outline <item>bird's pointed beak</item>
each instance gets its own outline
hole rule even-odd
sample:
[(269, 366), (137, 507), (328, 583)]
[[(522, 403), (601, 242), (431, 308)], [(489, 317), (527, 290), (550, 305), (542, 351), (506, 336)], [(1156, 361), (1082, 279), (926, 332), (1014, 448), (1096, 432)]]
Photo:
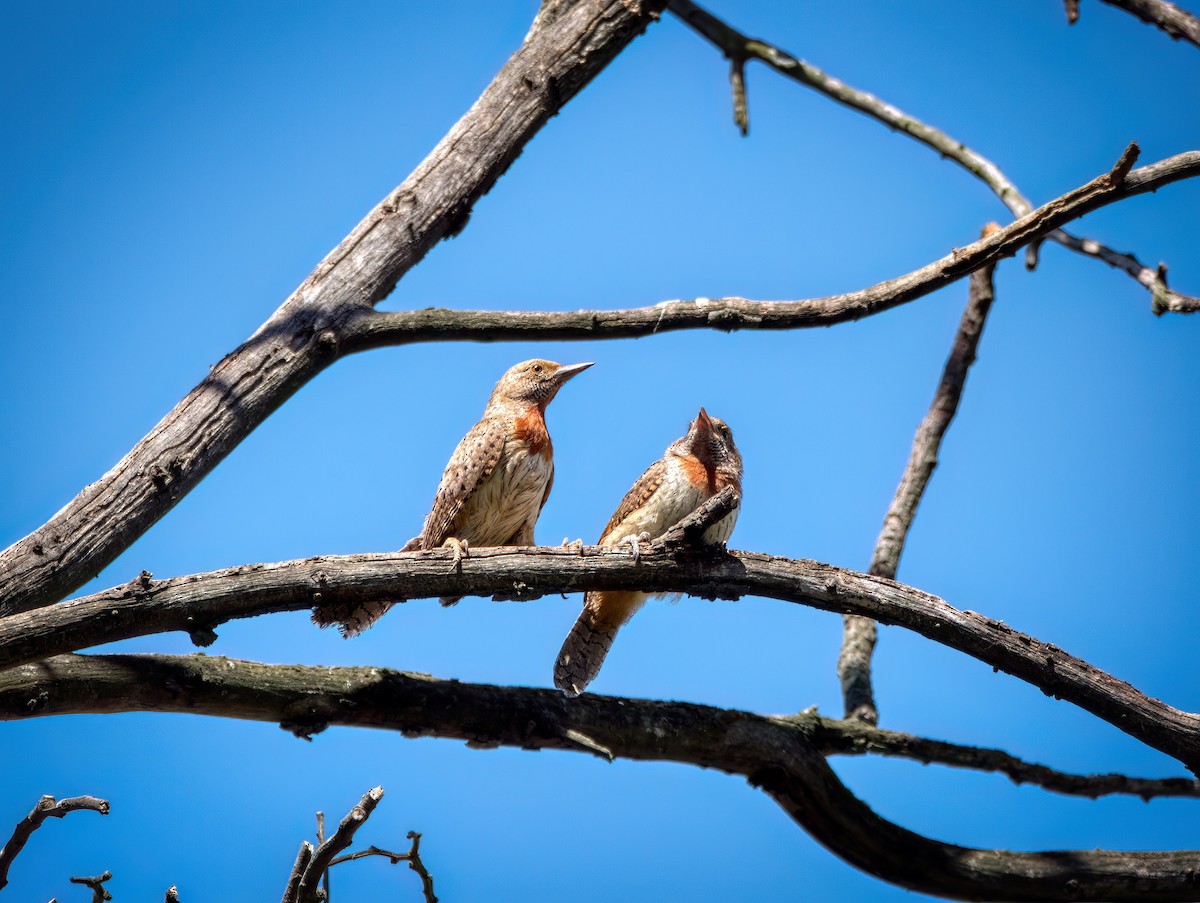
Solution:
[(579, 373), (592, 366), (594, 362), (587, 362), (570, 365), (561, 366), (555, 375), (555, 383), (560, 386)]
[(707, 413), (704, 407), (700, 407), (697, 420), (705, 431), (711, 433), (713, 429), (712, 421), (710, 417)]

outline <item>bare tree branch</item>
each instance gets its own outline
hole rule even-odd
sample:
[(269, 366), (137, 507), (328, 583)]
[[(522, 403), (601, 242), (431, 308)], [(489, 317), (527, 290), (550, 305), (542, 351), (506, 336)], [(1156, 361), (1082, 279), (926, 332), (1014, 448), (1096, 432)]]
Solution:
[[(748, 37), (690, 0), (671, 0), (667, 8), (714, 45), (740, 69), (747, 59), (758, 59), (783, 75), (905, 134), (958, 164), (989, 187), (1015, 216), (1023, 217), (1035, 209), (1032, 204), (993, 162), (952, 137), (870, 93), (856, 89), (816, 67), (766, 42)], [(1151, 292), (1152, 313), (1176, 312), (1189, 313), (1200, 309), (1200, 299), (1175, 292), (1167, 286), (1165, 268), (1150, 269), (1131, 254), (1118, 252), (1091, 239), (1077, 237), (1057, 228), (1044, 236), (1080, 254), (1093, 257), (1129, 275)], [(735, 109), (746, 109), (744, 82), (735, 82)], [(1036, 245), (1028, 245), (1027, 265), (1031, 268), (1036, 264)]]
[(304, 875), (306, 869), (312, 858), (314, 849), (312, 844), (305, 839), (301, 844), (282, 897), (280, 903), (297, 903), (297, 897), (299, 890), (300, 882)]
[(106, 870), (103, 874), (91, 877), (70, 877), (69, 882), (76, 884), (85, 885), (91, 889), (93, 903), (104, 903), (113, 899), (111, 893), (104, 888), (103, 884), (112, 879), (112, 872)]
[[(480, 548), (461, 572), (451, 568), (452, 550), (311, 558), (302, 561), (252, 565), (160, 581), (144, 587), (136, 582), (62, 605), (0, 619), (0, 669), (100, 643), (174, 630), (197, 634), (227, 620), (310, 607), (318, 603), (352, 604), (372, 600), (496, 594), (505, 599), (532, 599), (540, 595), (599, 589), (636, 589), (655, 592), (684, 592), (707, 598), (733, 599), (752, 594), (902, 626), (1036, 686), (1048, 695), (1069, 701), (1195, 770), (1200, 769), (1200, 716), (1173, 708), (1056, 647), (1011, 629), (1000, 621), (953, 608), (942, 599), (890, 580), (806, 560), (652, 543), (643, 548), (636, 565), (628, 552), (600, 547)], [(8, 701), (5, 712), (27, 706), (31, 714), (53, 713), (55, 700), (41, 696)]]
[(32, 835), (48, 817), (62, 818), (70, 812), (81, 810), (95, 811), (106, 816), (111, 808), (106, 800), (90, 796), (79, 796), (56, 801), (53, 796), (44, 794), (28, 815), (17, 824), (10, 839), (0, 851), (0, 890), (8, 885), (8, 872), (17, 855), (21, 852)]
[[(1166, 0), (1102, 0), (1107, 4), (1119, 8), (1160, 29), (1176, 40), (1183, 39), (1200, 48), (1200, 19)], [(1078, 18), (1078, 0), (1068, 0), (1068, 21), (1074, 25)]]
[[(902, 551), (922, 497), (937, 463), (941, 442), (956, 412), (970, 367), (975, 360), (978, 345), (993, 298), (993, 266), (987, 266), (971, 274), (966, 305), (930, 409), (916, 432), (907, 465), (885, 518), (875, 546), (868, 573), (895, 580)], [(871, 682), (871, 662), (877, 635), (875, 622), (849, 614), (844, 620), (844, 636), (837, 667), (842, 690), (846, 717), (874, 724), (879, 720)], [(984, 229), (984, 236), (999, 228), (994, 223)]]
[(812, 740), (825, 755), (877, 754), (960, 768), (1004, 774), (1016, 784), (1031, 784), (1056, 793), (1093, 798), (1113, 794), (1131, 794), (1146, 800), (1158, 797), (1200, 797), (1200, 781), (1184, 778), (1147, 779), (1116, 774), (1077, 775), (1060, 772), (1039, 764), (1027, 762), (1002, 750), (956, 744), (878, 728), (855, 719), (834, 720), (813, 715), (817, 720)]
[(426, 903), (439, 903), (434, 891), (433, 878), (420, 858), (419, 847), (421, 836), (419, 832), (409, 831), (406, 837), (412, 841), (409, 852), (401, 853), (384, 850), (373, 845), (363, 850), (334, 859), (330, 864), (331, 866), (372, 856), (380, 856), (388, 858), (393, 865), (406, 861), (410, 868), (417, 873), (422, 882), (422, 888)]
[(683, 329), (709, 328), (727, 331), (746, 329), (778, 330), (829, 326), (877, 314), (931, 293), (1042, 238), (1061, 225), (1101, 207), (1200, 174), (1200, 151), (1190, 151), (1130, 172), (1121, 180), (1108, 173), (1050, 202), (986, 238), (956, 249), (950, 254), (911, 273), (850, 293), (796, 301), (754, 301), (738, 297), (668, 301), (642, 308), (561, 312), (454, 310), (435, 308), (406, 311), (365, 311), (343, 332), (339, 347), (345, 352), (430, 341), (496, 341), (593, 340), (639, 337)]
[(476, 102), (409, 178), (373, 209), (250, 339), (228, 355), (110, 471), (87, 487), (48, 522), (0, 554), (0, 616), (53, 602), (94, 576), (159, 519), (257, 425), (305, 383), (338, 357), (340, 331), (388, 294), (400, 278), (439, 241), (463, 229), (474, 203), (490, 189), (541, 127), (653, 20), (666, 0), (576, 0), (548, 25), (534, 29)]
[[(26, 668), (28, 687), (41, 686), (52, 707), (64, 711), (85, 704), (90, 711), (176, 711), (278, 722), (294, 731), (311, 734), (333, 724), (396, 729), (408, 737), (431, 736), (463, 740), (472, 746), (581, 751), (573, 736), (583, 736), (624, 759), (685, 763), (742, 775), (771, 795), (807, 832), (851, 864), (881, 878), (915, 890), (962, 899), (1051, 900), (1195, 900), (1194, 864), (1200, 852), (1113, 852), (1093, 850), (1047, 853), (972, 850), (921, 837), (880, 818), (848, 791), (825, 761), (822, 749), (836, 741), (866, 746), (866, 736), (888, 744), (889, 733), (847, 722), (844, 741), (830, 740), (839, 724), (805, 714), (769, 717), (684, 703), (612, 698), (587, 694), (571, 700), (552, 690), (487, 686), (372, 668), (335, 668), (271, 665), (198, 656), (64, 656)], [(10, 712), (13, 671), (0, 676), (0, 707)]]
[[(1130, 172), (1137, 145), (1130, 145), (1113, 170), (1053, 201), (995, 233), (903, 277), (849, 294), (798, 302), (754, 302), (738, 298), (668, 302), (658, 306), (624, 311), (555, 313), (424, 310), (395, 313), (378, 312), (357, 304), (330, 321), (321, 313), (317, 332), (311, 318), (320, 305), (300, 303), (339, 281), (313, 276), (250, 341), (229, 356), (105, 477), (89, 486), (46, 524), (0, 554), (0, 617), (48, 604), (101, 569), (145, 531), (273, 409), (336, 355), (383, 345), (422, 341), (631, 337), (686, 328), (779, 329), (833, 324), (874, 314), (929, 293), (1011, 253), (1070, 220), (1098, 208), (1200, 174), (1200, 151), (1188, 152)], [(294, 328), (308, 336), (297, 350), (284, 350), (275, 340)], [(523, 47), (492, 84), (508, 82)], [(385, 202), (367, 221), (391, 223), (381, 211), (393, 209)], [(423, 164), (409, 181), (421, 184), (430, 165)], [(342, 260), (362, 260), (349, 250), (328, 272), (335, 273)], [(481, 101), (463, 121), (477, 114)]]
[(319, 885), (336, 855), (347, 848), (352, 843), (354, 835), (371, 814), (384, 794), (382, 787), (375, 787), (365, 794), (357, 805), (353, 807), (341, 821), (336, 831), (327, 839), (321, 842), (305, 867), (299, 881), (296, 897), (297, 903), (317, 903)]
[[(133, 711), (182, 712), (278, 723), (301, 736), (311, 736), (329, 726), (363, 726), (407, 732), (424, 731), (411, 717), (427, 688), (451, 684), (432, 677), (370, 667), (325, 667), (265, 664), (216, 656), (125, 655), (66, 655), (0, 674), (0, 721), (83, 712), (102, 714)], [(851, 720), (828, 719), (810, 711), (770, 719), (805, 732), (823, 755), (881, 755), (1007, 775), (1015, 784), (1029, 783), (1054, 792), (1093, 798), (1114, 793), (1143, 797), (1200, 797), (1200, 782), (1185, 778), (1149, 779), (1116, 774), (1074, 775), (1025, 761), (1001, 750), (962, 745), (878, 728)], [(616, 703), (621, 710), (636, 711), (644, 705), (686, 724), (692, 705), (619, 698)], [(600, 745), (592, 736), (566, 725), (559, 748), (591, 753)], [(492, 688), (511, 700), (537, 698), (545, 691), (519, 688)], [(460, 736), (445, 733), (455, 710), (448, 696), (436, 697), (450, 707), (438, 725), (438, 736)]]

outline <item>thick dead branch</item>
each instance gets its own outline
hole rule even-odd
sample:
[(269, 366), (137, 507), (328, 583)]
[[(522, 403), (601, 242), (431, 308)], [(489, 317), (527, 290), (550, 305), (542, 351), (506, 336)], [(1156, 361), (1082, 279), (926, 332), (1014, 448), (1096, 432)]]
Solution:
[(44, 794), (27, 816), (17, 824), (10, 839), (0, 851), (0, 890), (8, 884), (8, 872), (17, 855), (22, 851), (31, 836), (48, 817), (63, 818), (67, 813), (82, 810), (96, 811), (103, 815), (108, 815), (110, 808), (109, 803), (105, 800), (90, 796), (81, 796), (68, 798), (58, 801), (52, 796)]
[(320, 883), (337, 854), (349, 847), (357, 830), (369, 817), (384, 794), (382, 787), (375, 787), (365, 794), (357, 805), (353, 807), (341, 821), (335, 833), (319, 844), (306, 865), (299, 880), (296, 895), (296, 903), (317, 903)]
[(387, 857), (393, 865), (406, 861), (409, 866), (421, 878), (423, 894), (427, 903), (439, 903), (434, 891), (433, 879), (420, 857), (419, 848), (421, 836), (420, 832), (408, 831), (407, 838), (412, 841), (409, 852), (399, 853), (378, 848), (373, 845), (363, 850), (334, 859), (330, 866), (373, 856)]
[[(751, 595), (798, 603), (841, 614), (855, 614), (904, 627), (1030, 683), (1049, 695), (1071, 702), (1195, 770), (1200, 767), (1200, 716), (1173, 708), (1056, 647), (1016, 631), (997, 620), (953, 608), (942, 599), (890, 580), (814, 562), (752, 553), (652, 544), (635, 564), (624, 551), (601, 547), (482, 548), (474, 552), (461, 573), (449, 570), (452, 550), (314, 558), (268, 565), (260, 564), (164, 580), (145, 587), (137, 582), (65, 604), (0, 619), (0, 669), (109, 641), (174, 630), (192, 633), (237, 618), (310, 607), (317, 603), (353, 603), (382, 597), (398, 599), (489, 594), (525, 600), (551, 594), (598, 589), (636, 589), (730, 599)], [(23, 699), (32, 714), (52, 711), (51, 699)]]
[[(689, 0), (671, 0), (667, 8), (741, 67), (747, 59), (758, 59), (781, 74), (918, 141), (959, 165), (987, 185), (1015, 216), (1025, 216), (1035, 208), (996, 164), (958, 140), (870, 93), (856, 89), (816, 67), (764, 41), (750, 38)], [(1091, 239), (1078, 237), (1057, 228), (1044, 236), (1078, 253), (1098, 259), (1126, 273), (1150, 291), (1153, 313), (1176, 312), (1188, 313), (1200, 309), (1200, 299), (1175, 292), (1166, 285), (1165, 269), (1147, 267), (1131, 254), (1118, 252)], [(742, 83), (735, 83), (735, 108), (746, 109), (745, 89)], [(1031, 269), (1037, 261), (1035, 243), (1028, 246), (1027, 264)]]
[[(398, 730), (409, 737), (432, 736), (462, 740), (473, 746), (580, 751), (572, 735), (582, 735), (625, 759), (678, 762), (743, 775), (770, 794), (802, 827), (831, 850), (862, 870), (914, 890), (962, 899), (1051, 900), (1191, 900), (1197, 897), (1194, 863), (1200, 852), (1112, 852), (1097, 850), (1043, 853), (974, 850), (926, 839), (882, 819), (849, 792), (826, 762), (822, 752), (835, 743), (890, 743), (889, 733), (849, 723), (843, 740), (834, 740), (839, 724), (808, 715), (769, 717), (690, 704), (614, 698), (587, 694), (571, 700), (552, 690), (487, 686), (371, 668), (334, 668), (270, 665), (198, 656), (65, 656), (19, 670), (26, 675), (25, 698), (40, 693), (50, 707), (62, 711), (85, 707), (90, 711), (172, 711), (279, 722), (296, 731), (298, 720), (307, 720), (309, 733), (331, 725), (351, 724)], [(18, 671), (0, 675), (0, 705), (7, 712), (15, 701), (13, 681)]]
[(653, 20), (666, 0), (578, 0), (547, 25), (534, 29), (472, 107), (404, 183), (372, 210), (253, 336), (226, 357), (111, 470), (89, 486), (44, 525), (0, 554), (0, 616), (54, 602), (92, 577), (146, 531), (263, 420), (299, 388), (339, 356), (342, 328), (391, 292), (397, 281), (439, 241), (462, 230), (475, 202), (489, 190), (541, 127)]
[[(422, 730), (413, 713), (422, 703), (422, 691), (449, 683), (432, 677), (369, 667), (332, 667), (273, 665), (211, 656), (131, 655), (62, 656), (0, 674), (0, 721), (51, 715), (142, 711), (184, 712), (278, 723), (305, 737), (331, 726), (363, 726), (411, 733)], [(1075, 775), (1025, 761), (1001, 750), (961, 745), (805, 712), (768, 719), (807, 733), (822, 755), (882, 755), (932, 764), (1005, 774), (1016, 784), (1027, 783), (1055, 792), (1092, 798), (1110, 794), (1128, 794), (1143, 797), (1200, 797), (1200, 782), (1185, 778), (1149, 779), (1115, 774)], [(644, 706), (687, 723), (692, 704), (620, 699), (618, 705), (633, 712)], [(567, 725), (558, 748), (592, 753), (600, 746), (593, 736)], [(540, 698), (541, 689), (493, 688), (507, 699)], [(463, 721), (462, 734), (446, 734), (448, 721), (439, 721), (439, 735), (473, 739)], [(449, 697), (437, 696), (449, 707), (443, 716), (450, 720), (453, 707)], [(297, 883), (308, 861), (306, 857), (295, 874)], [(603, 758), (611, 761), (614, 751), (606, 749)]]
[[(1166, 0), (1102, 0), (1107, 4), (1119, 8), (1160, 29), (1174, 39), (1183, 39), (1200, 48), (1200, 19)], [(1068, 5), (1068, 20), (1073, 25), (1078, 19), (1078, 0), (1073, 0)]]
[[(956, 412), (993, 298), (993, 266), (987, 266), (972, 274), (969, 281), (968, 300), (954, 338), (950, 352), (928, 413), (918, 428), (911, 447), (910, 457), (877, 539), (869, 569), (872, 575), (895, 579), (902, 551), (922, 497), (937, 463), (941, 442)], [(846, 717), (877, 724), (878, 716), (871, 681), (871, 662), (877, 635), (875, 622), (849, 614), (844, 620), (844, 635), (837, 666)], [(984, 229), (985, 236), (998, 228), (993, 224)]]

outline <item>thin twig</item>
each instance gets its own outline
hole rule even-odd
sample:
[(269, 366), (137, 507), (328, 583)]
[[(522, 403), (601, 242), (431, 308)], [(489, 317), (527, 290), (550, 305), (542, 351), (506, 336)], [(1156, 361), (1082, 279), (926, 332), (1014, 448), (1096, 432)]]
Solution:
[(113, 899), (111, 893), (103, 887), (104, 882), (111, 880), (112, 876), (111, 871), (106, 870), (103, 874), (91, 877), (70, 877), (69, 882), (87, 886), (92, 889), (92, 903), (104, 903)]
[[(1017, 217), (1025, 216), (1034, 209), (1032, 204), (993, 162), (954, 138), (870, 93), (856, 89), (816, 67), (767, 42), (748, 37), (690, 0), (671, 0), (668, 9), (733, 60), (758, 59), (786, 77), (790, 78), (917, 140), (959, 165), (987, 185)], [(1164, 271), (1147, 267), (1131, 254), (1119, 252), (1091, 239), (1079, 238), (1058, 228), (1044, 236), (1077, 253), (1095, 258), (1126, 273), (1150, 291), (1152, 312), (1157, 315), (1167, 312), (1191, 313), (1200, 310), (1200, 299), (1175, 292), (1167, 286)], [(1028, 246), (1027, 266), (1035, 266), (1037, 241)], [(1134, 4), (1148, 0), (1128, 0)]]
[(90, 796), (79, 796), (56, 801), (53, 796), (44, 794), (29, 814), (17, 824), (10, 839), (0, 851), (0, 890), (8, 885), (8, 873), (13, 861), (22, 850), (31, 836), (48, 817), (62, 818), (70, 812), (81, 810), (95, 811), (106, 816), (110, 810), (110, 804), (105, 800)]
[[(957, 410), (969, 370), (975, 360), (979, 341), (994, 297), (993, 282), (994, 266), (989, 265), (972, 274), (969, 281), (968, 299), (937, 389), (927, 414), (915, 433), (908, 462), (885, 518), (873, 552), (868, 573), (895, 580), (905, 542), (924, 492), (936, 466), (942, 440)], [(871, 661), (877, 636), (875, 621), (848, 614), (844, 619), (843, 641), (837, 665), (846, 716), (876, 725), (878, 716), (871, 680)], [(991, 224), (982, 232), (985, 236), (997, 230), (998, 226)]]
[(165, 893), (164, 899), (164, 903), (180, 903), (180, 900), (177, 886), (171, 885)]
[(353, 861), (371, 856), (380, 856), (388, 858), (392, 865), (407, 861), (410, 868), (418, 874), (421, 879), (426, 903), (437, 903), (438, 899), (434, 892), (433, 879), (420, 858), (419, 847), (421, 836), (419, 832), (409, 831), (406, 837), (412, 841), (409, 852), (401, 853), (384, 850), (373, 845), (364, 850), (342, 856), (331, 861), (330, 867), (345, 862)]

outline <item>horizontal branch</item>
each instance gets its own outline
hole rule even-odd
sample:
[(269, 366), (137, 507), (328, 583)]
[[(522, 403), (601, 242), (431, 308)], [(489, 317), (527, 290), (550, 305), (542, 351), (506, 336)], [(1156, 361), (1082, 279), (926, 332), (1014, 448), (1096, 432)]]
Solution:
[(228, 620), (330, 604), (352, 606), (370, 601), (497, 594), (502, 598), (525, 600), (551, 594), (610, 588), (684, 593), (710, 598), (734, 599), (749, 595), (797, 603), (841, 614), (856, 614), (911, 630), (1023, 680), (1053, 696), (1074, 703), (1148, 745), (1182, 761), (1193, 771), (1200, 769), (1200, 716), (1177, 710), (1077, 658), (992, 619), (953, 608), (942, 599), (890, 580), (807, 560), (654, 543), (643, 545), (638, 563), (625, 550), (596, 547), (479, 548), (458, 569), (451, 567), (452, 550), (322, 557), (272, 564), (257, 564), (158, 581), (146, 575), (128, 584), (66, 603), (0, 619), (0, 669), (107, 642), (174, 630), (187, 632), (202, 646), (215, 640), (212, 628)]
[(602, 748), (612, 756), (634, 760), (679, 762), (741, 775), (768, 793), (807, 831), (837, 855), (871, 874), (917, 891), (962, 899), (1051, 900), (1195, 900), (1194, 863), (1200, 852), (1114, 852), (1098, 850), (1040, 853), (969, 849), (919, 836), (882, 819), (847, 789), (823, 758), (821, 719), (808, 715), (770, 717), (691, 704), (584, 695), (572, 700), (552, 690), (488, 686), (372, 668), (334, 668), (270, 665), (209, 656), (122, 656), (62, 656), (0, 675), (0, 710), (31, 718), (30, 697), (58, 711), (172, 711), (277, 722), (304, 736), (340, 724), (398, 730), (408, 737), (433, 736), (462, 740), (480, 749), (499, 746), (592, 752)]
[(1188, 778), (1147, 779), (1113, 773), (1081, 775), (1062, 772), (1040, 764), (1027, 762), (1003, 750), (951, 743), (901, 732), (881, 729), (855, 718), (833, 719), (813, 716), (816, 720), (812, 739), (824, 755), (856, 755), (875, 754), (958, 768), (1003, 774), (1016, 784), (1029, 784), (1060, 794), (1093, 798), (1116, 794), (1136, 795), (1146, 801), (1159, 797), (1200, 798), (1200, 781)]
[(575, 0), (533, 30), (476, 102), (409, 177), (361, 221), (252, 337), (228, 355), (110, 471), (88, 486), (42, 526), (0, 554), (0, 616), (54, 602), (93, 577), (163, 516), (269, 414), (338, 357), (338, 327), (387, 296), (399, 279), (439, 241), (462, 230), (475, 203), (493, 186), (539, 130), (655, 18), (666, 0)]
[(1200, 174), (1200, 151), (1189, 151), (1128, 172), (1122, 179), (1120, 169), (1107, 173), (1029, 213), (991, 235), (952, 251), (945, 257), (902, 276), (862, 289), (839, 295), (797, 301), (755, 301), (738, 297), (665, 301), (651, 307), (561, 312), (458, 310), (434, 308), (406, 311), (361, 311), (340, 336), (339, 347), (349, 353), (377, 347), (437, 341), (510, 341), (593, 340), (638, 337), (679, 330), (703, 328), (727, 331), (748, 329), (777, 330), (828, 326), (877, 314), (931, 293), (1015, 252), (1064, 224), (1100, 208)]
[[(736, 63), (738, 72), (747, 59), (757, 59), (785, 77), (814, 90), (849, 108), (864, 114), (934, 150), (944, 158), (952, 161), (987, 185), (1015, 216), (1025, 216), (1034, 209), (1032, 204), (996, 164), (955, 138), (868, 92), (857, 89), (770, 43), (749, 37), (689, 0), (669, 0), (668, 9)], [(1119, 252), (1091, 239), (1078, 237), (1057, 228), (1045, 236), (1077, 253), (1094, 258), (1126, 273), (1150, 291), (1153, 312), (1158, 315), (1168, 311), (1186, 313), (1200, 310), (1200, 299), (1175, 292), (1167, 286), (1165, 268), (1150, 269), (1131, 254)], [(739, 124), (745, 134), (745, 92), (743, 84), (735, 93), (735, 106), (739, 108), (742, 119)], [(1028, 264), (1031, 269), (1036, 261), (1035, 244), (1029, 246)]]
[(8, 872), (17, 855), (21, 852), (32, 835), (48, 817), (62, 818), (70, 812), (83, 810), (94, 811), (106, 816), (110, 810), (109, 803), (105, 800), (90, 796), (71, 797), (56, 801), (53, 796), (44, 794), (28, 815), (17, 824), (11, 837), (0, 851), (0, 890), (8, 885)]

